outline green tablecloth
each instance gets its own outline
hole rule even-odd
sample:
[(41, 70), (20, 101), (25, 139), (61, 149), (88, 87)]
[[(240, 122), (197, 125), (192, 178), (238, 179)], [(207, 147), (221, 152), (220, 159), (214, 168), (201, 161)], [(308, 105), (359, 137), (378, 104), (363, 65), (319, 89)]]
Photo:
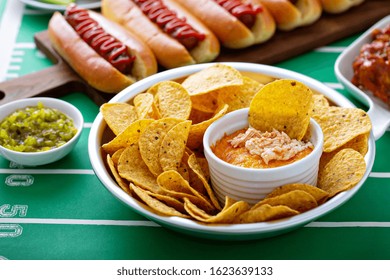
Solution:
[[(87, 149), (90, 127), (98, 111), (98, 107), (85, 94), (74, 92), (62, 98), (77, 106), (82, 111), (85, 121), (81, 139), (72, 153), (59, 162), (42, 167), (30, 168), (20, 167), (0, 157), (0, 256), (9, 259), (229, 259), (390, 259), (390, 166), (388, 162), (390, 138), (389, 131), (376, 142), (377, 153), (372, 172), (366, 182), (355, 196), (339, 208), (316, 221), (289, 233), (272, 238), (250, 241), (221, 241), (196, 238), (173, 232), (148, 221), (115, 199), (104, 187), (94, 174), (89, 161)], [(37, 50), (33, 42), (33, 34), (46, 29), (51, 13), (22, 6), (22, 16), (15, 39), (12, 43), (9, 63), (0, 62), (0, 68), (6, 66), (4, 79), (11, 79), (51, 66), (51, 62)], [(364, 108), (353, 99), (336, 80), (333, 69), (334, 62), (344, 47), (348, 46), (357, 36), (356, 35), (275, 65), (280, 67), (296, 71), (324, 82), (346, 96), (358, 106)], [(0, 15), (4, 18), (9, 11), (7, 1), (1, 0), (0, 5)], [(0, 30), (8, 27), (3, 20)], [(0, 37), (2, 49), (5, 41)]]

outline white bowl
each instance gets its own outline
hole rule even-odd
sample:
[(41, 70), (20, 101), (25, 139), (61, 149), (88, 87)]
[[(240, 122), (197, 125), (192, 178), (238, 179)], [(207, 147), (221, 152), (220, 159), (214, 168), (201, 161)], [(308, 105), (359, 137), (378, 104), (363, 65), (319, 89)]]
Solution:
[(217, 141), (227, 135), (244, 128), (249, 128), (248, 115), (249, 109), (247, 108), (232, 112), (224, 116), (212, 124), (206, 131), (203, 140), (204, 152), (209, 165), (212, 186), (216, 190), (218, 199), (223, 203), (226, 196), (239, 200), (243, 200), (251, 204), (255, 204), (276, 188), (283, 185), (293, 183), (303, 183), (310, 184), (315, 186), (317, 182), (318, 168), (323, 146), (323, 134), (319, 125), (312, 119), (310, 121), (311, 137), (310, 141), (315, 146), (312, 152), (302, 159), (288, 165), (272, 168), (261, 169), (240, 167), (226, 162), (216, 156), (212, 151), (211, 146), (215, 145)]
[(352, 65), (355, 59), (358, 55), (363, 45), (372, 42), (372, 33), (374, 29), (383, 28), (390, 24), (390, 15), (380, 20), (361, 35), (340, 54), (335, 63), (334, 68), (335, 74), (340, 83), (358, 100), (369, 107), (368, 114), (371, 120), (373, 133), (375, 140), (376, 140), (383, 136), (390, 125), (390, 113), (389, 106), (381, 100), (373, 95), (370, 91), (361, 89), (353, 84), (351, 81), (354, 74)]
[[(97, 177), (111, 194), (134, 211), (143, 216), (165, 227), (178, 232), (198, 237), (222, 240), (244, 240), (265, 238), (285, 233), (298, 228), (332, 211), (353, 197), (363, 184), (372, 168), (375, 155), (375, 143), (372, 135), (370, 135), (368, 152), (365, 157), (366, 165), (366, 171), (360, 182), (352, 189), (339, 194), (320, 206), (299, 215), (277, 221), (260, 223), (227, 225), (209, 225), (201, 224), (191, 220), (178, 217), (165, 217), (152, 212), (136, 199), (130, 196), (120, 188), (105, 165), (105, 160), (102, 156), (101, 145), (108, 140), (109, 130), (100, 112), (94, 121), (90, 131), (88, 142), (88, 150), (91, 164)], [(266, 65), (249, 63), (225, 63), (244, 73), (276, 78), (286, 78), (295, 79), (304, 83), (314, 91), (324, 95), (335, 104), (342, 107), (356, 107), (350, 101), (341, 94), (314, 79), (296, 72), (276, 67)], [(205, 63), (171, 69), (151, 76), (133, 84), (116, 95), (108, 102), (129, 102), (138, 94), (143, 92), (156, 83), (167, 80), (181, 79), (208, 67), (215, 63)]]
[(42, 102), (45, 107), (57, 109), (72, 119), (77, 130), (76, 135), (65, 144), (51, 150), (40, 152), (20, 152), (11, 150), (0, 146), (0, 154), (5, 158), (11, 161), (24, 166), (37, 166), (52, 163), (64, 157), (74, 148), (80, 137), (84, 122), (82, 114), (76, 107), (69, 103), (59, 99), (40, 97), (23, 99), (7, 103), (1, 106), (0, 107), (0, 122), (6, 117), (18, 109), (22, 109), (28, 106), (37, 106), (38, 102)]
[[(40, 9), (51, 11), (65, 11), (66, 9), (66, 5), (55, 4), (45, 3), (45, 1), (37, 0), (20, 0), (20, 1), (29, 6)], [(101, 1), (97, 0), (78, 0), (76, 2), (79, 7), (86, 9), (96, 9), (100, 8), (101, 4)]]

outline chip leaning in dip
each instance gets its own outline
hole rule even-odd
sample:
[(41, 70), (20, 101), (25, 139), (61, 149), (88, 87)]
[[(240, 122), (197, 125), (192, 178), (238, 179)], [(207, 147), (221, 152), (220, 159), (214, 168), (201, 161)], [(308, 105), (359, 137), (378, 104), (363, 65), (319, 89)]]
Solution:
[(77, 132), (77, 130), (73, 124), (73, 120), (57, 109), (44, 107), (44, 103), (40, 102), (35, 106), (29, 106), (23, 109), (16, 110), (16, 111), (5, 118), (0, 125), (0, 145), (8, 149), (20, 152), (38, 152), (50, 150), (63, 145), (73, 138)]
[(242, 129), (224, 137), (219, 140), (211, 147), (216, 156), (225, 161), (234, 165), (250, 168), (269, 168), (281, 166), (292, 163), (306, 156), (312, 151), (314, 147), (312, 143), (308, 141), (301, 141), (308, 127), (310, 118), (309, 113), (313, 105), (313, 95), (310, 89), (302, 83), (294, 80), (282, 79), (270, 83), (261, 88), (254, 96), (250, 104), (248, 120), (250, 125), (248, 129)]

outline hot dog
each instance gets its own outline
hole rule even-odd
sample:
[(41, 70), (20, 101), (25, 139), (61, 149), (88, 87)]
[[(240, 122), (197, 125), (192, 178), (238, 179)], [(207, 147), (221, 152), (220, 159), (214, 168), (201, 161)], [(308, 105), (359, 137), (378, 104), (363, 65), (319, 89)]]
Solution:
[(159, 64), (166, 68), (171, 68), (198, 63), (208, 62), (213, 60), (218, 56), (220, 49), (219, 41), (213, 33), (201, 22), (180, 5), (171, 0), (103, 0), (101, 9), (104, 16), (123, 25), (125, 27), (135, 33), (148, 44), (154, 53)]
[(138, 80), (157, 72), (157, 62), (150, 48), (142, 41), (119, 25), (106, 19), (100, 14), (80, 8), (73, 4), (68, 6), (63, 16), (59, 12), (55, 12), (49, 22), (48, 32), (50, 40), (54, 48), (83, 79), (94, 88), (107, 93), (116, 93)]
[(319, 19), (322, 13), (322, 8), (320, 0), (260, 0), (270, 11), (276, 22), (279, 29), (286, 31), (294, 29), (301, 26), (305, 26), (309, 25), (313, 23)]
[(225, 47), (237, 49), (246, 47), (267, 41), (274, 35), (276, 27), (274, 20), (267, 8), (258, 0), (175, 0), (189, 10), (203, 22), (216, 34), (218, 38)]
[(364, 0), (321, 0), (321, 3), (324, 11), (334, 14), (341, 13), (349, 9), (354, 6), (358, 5), (364, 2)]

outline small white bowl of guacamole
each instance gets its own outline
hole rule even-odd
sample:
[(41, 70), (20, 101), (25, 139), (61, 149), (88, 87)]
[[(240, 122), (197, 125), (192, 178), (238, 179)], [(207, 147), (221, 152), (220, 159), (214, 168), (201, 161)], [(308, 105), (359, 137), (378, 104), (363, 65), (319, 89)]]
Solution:
[(20, 165), (29, 166), (35, 166), (48, 164), (61, 159), (69, 153), (74, 147), (78, 141), (82, 130), (84, 121), (81, 112), (73, 105), (65, 101), (55, 98), (37, 97), (14, 101), (0, 106), (0, 154), (5, 158)]

